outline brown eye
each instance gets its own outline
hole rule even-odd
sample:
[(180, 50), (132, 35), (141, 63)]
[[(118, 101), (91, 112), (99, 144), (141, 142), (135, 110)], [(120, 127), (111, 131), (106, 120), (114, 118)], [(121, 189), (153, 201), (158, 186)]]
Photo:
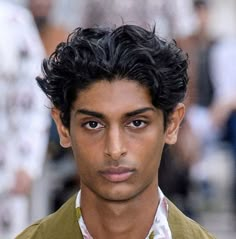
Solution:
[(91, 121), (84, 123), (83, 126), (84, 127), (91, 130), (95, 129), (99, 129), (104, 127), (102, 124), (96, 121)]
[(92, 121), (88, 123), (88, 126), (91, 128), (96, 128), (98, 125), (98, 123), (94, 121)]
[(134, 120), (128, 124), (129, 127), (136, 128), (142, 128), (146, 126), (147, 124), (148, 123), (142, 120)]
[(140, 124), (141, 126), (143, 122), (139, 120), (135, 120), (134, 122), (133, 120), (133, 125), (136, 127), (140, 127)]

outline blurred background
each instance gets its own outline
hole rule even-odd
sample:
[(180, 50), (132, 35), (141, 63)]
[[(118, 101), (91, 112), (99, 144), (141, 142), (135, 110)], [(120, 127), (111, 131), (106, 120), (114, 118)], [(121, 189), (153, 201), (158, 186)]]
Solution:
[(178, 143), (173, 147), (165, 147), (159, 175), (160, 187), (171, 200), (189, 216), (203, 225), (218, 238), (227, 239), (236, 239), (236, 71), (236, 0), (230, 0), (119, 0), (0, 0), (0, 166), (0, 239), (12, 239), (15, 235), (32, 222), (58, 209), (66, 199), (78, 190), (79, 181), (71, 151), (60, 148), (57, 132), (49, 114), (49, 103), (34, 85), (33, 78), (40, 73), (41, 60), (52, 53), (59, 42), (66, 40), (67, 36), (75, 27), (110, 26), (118, 26), (124, 23), (141, 25), (150, 29), (155, 25), (157, 33), (167, 39), (176, 39), (178, 45), (188, 52), (190, 60), (189, 74), (190, 84), (185, 103), (187, 107), (186, 118), (182, 125)]

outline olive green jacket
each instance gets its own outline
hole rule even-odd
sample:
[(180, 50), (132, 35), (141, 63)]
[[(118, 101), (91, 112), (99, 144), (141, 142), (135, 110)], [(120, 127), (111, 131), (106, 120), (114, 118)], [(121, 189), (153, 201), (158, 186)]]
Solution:
[[(15, 239), (83, 239), (79, 226), (77, 219), (75, 207), (75, 202), (76, 196), (74, 196), (66, 202), (58, 211), (38, 221), (26, 229), (19, 235)], [(192, 220), (187, 217), (169, 201), (169, 211), (168, 220), (169, 224), (172, 234), (172, 239), (213, 239), (214, 237), (210, 235), (207, 231), (198, 224)]]

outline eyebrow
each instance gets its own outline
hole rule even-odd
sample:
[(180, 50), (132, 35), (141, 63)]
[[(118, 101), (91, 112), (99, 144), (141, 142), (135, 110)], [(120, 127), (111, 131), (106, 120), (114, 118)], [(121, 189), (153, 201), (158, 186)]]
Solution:
[[(86, 115), (91, 116), (102, 119), (105, 119), (105, 116), (101, 113), (85, 109), (78, 109), (75, 113), (76, 116), (78, 114), (82, 114)], [(154, 113), (155, 109), (151, 107), (144, 107), (146, 108), (142, 108), (126, 113), (125, 112), (125, 117), (130, 117), (140, 114), (144, 113), (148, 111), (153, 111)]]
[(155, 109), (151, 107), (146, 107), (144, 108), (138, 109), (131, 112), (126, 113), (125, 115), (126, 117), (130, 117), (140, 114), (144, 113), (148, 111), (155, 111)]
[(75, 113), (75, 115), (80, 114), (82, 114), (95, 117), (98, 118), (103, 119), (106, 117), (101, 113), (85, 109), (78, 109)]

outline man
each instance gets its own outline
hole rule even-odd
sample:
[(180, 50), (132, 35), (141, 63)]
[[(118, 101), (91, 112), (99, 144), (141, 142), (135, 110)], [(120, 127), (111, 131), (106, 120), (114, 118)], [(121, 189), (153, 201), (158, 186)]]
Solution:
[(134, 25), (125, 25), (114, 29), (92, 28), (84, 29), (78, 28), (70, 36), (67, 42), (59, 44), (56, 50), (49, 59), (44, 61), (43, 66), (44, 77), (37, 77), (38, 83), (53, 104), (52, 115), (56, 123), (60, 138), (60, 142), (63, 147), (72, 147), (77, 164), (81, 182), (81, 190), (67, 202), (55, 213), (37, 222), (17, 237), (19, 239), (58, 238), (143, 238), (192, 238), (196, 239), (213, 238), (204, 229), (181, 213), (163, 194), (158, 185), (158, 170), (164, 145), (170, 145), (176, 142), (180, 124), (184, 116), (185, 108), (182, 102), (184, 98), (188, 81), (187, 72), (187, 56), (177, 47), (175, 43), (162, 40), (153, 32)]

